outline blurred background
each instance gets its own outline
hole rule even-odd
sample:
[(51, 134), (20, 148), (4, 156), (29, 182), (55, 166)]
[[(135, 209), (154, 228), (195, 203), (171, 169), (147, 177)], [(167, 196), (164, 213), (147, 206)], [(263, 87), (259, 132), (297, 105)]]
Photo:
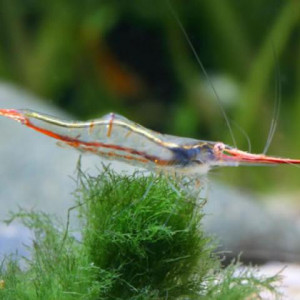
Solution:
[[(97, 118), (111, 111), (116, 112), (149, 128), (165, 133), (207, 140), (222, 141), (230, 145), (234, 144), (220, 107), (224, 110), (230, 120), (237, 146), (245, 151), (249, 149), (249, 138), (252, 152), (262, 153), (266, 145), (272, 122), (278, 126), (267, 154), (300, 159), (300, 0), (265, 0), (257, 1), (235, 0), (133, 0), (129, 1), (115, 0), (72, 0), (0, 0), (0, 106), (8, 108), (30, 108), (61, 117), (82, 120)], [(211, 185), (208, 195), (206, 228), (220, 238), (223, 249), (232, 251), (231, 257), (244, 251), (243, 259), (254, 262), (274, 260), (300, 262), (300, 192), (299, 187), (300, 169), (293, 165), (275, 167), (246, 167), (218, 169), (209, 174)], [(66, 215), (66, 210), (72, 205), (73, 197), (70, 193), (75, 187), (68, 175), (72, 176), (79, 153), (56, 147), (54, 141), (8, 120), (1, 119), (0, 150), (0, 218), (5, 217), (9, 209), (15, 210), (18, 205), (31, 209), (37, 207)], [(31, 236), (18, 226), (8, 228), (0, 224), (0, 254), (20, 246), (23, 236)], [(178, 17), (207, 73), (208, 79), (201, 68), (174, 14)], [(274, 109), (281, 98), (279, 114)], [(97, 157), (90, 165), (100, 164)]]
[[(110, 111), (117, 112), (147, 127), (166, 133), (233, 144), (229, 131), (211, 86), (205, 77), (172, 12), (174, 9), (201, 60), (231, 122), (238, 147), (248, 151), (247, 135), (251, 142), (251, 152), (262, 153), (272, 121), (277, 122), (277, 129), (268, 153), (273, 155), (289, 157), (300, 157), (300, 1), (271, 0), (257, 1), (235, 0), (218, 1), (214, 0), (169, 1), (154, 0), (110, 1), (12, 0), (0, 0), (0, 79), (25, 89), (38, 97), (56, 105), (80, 120), (96, 118)], [(274, 190), (295, 191), (299, 184), (299, 169), (292, 166), (271, 168), (237, 168), (218, 171), (215, 176), (232, 185), (258, 191)], [(274, 116), (274, 106), (278, 96), (282, 98), (279, 117)], [(280, 83), (280, 91), (275, 87)]]
[[(272, 122), (276, 122), (277, 128), (268, 153), (273, 155), (300, 158), (300, 1), (269, 0), (259, 1), (233, 0), (220, 1), (216, 0), (167, 1), (155, 0), (110, 1), (12, 0), (0, 0), (0, 80), (22, 88), (43, 101), (59, 107), (74, 118), (84, 120), (99, 117), (108, 112), (114, 111), (149, 128), (165, 133), (207, 140), (222, 141), (233, 146), (229, 129), (220, 110), (221, 105), (230, 120), (237, 146), (244, 150), (249, 150), (247, 136), (250, 140), (252, 152), (261, 153), (265, 146)], [(275, 167), (246, 167), (221, 169), (211, 173), (210, 178), (221, 180), (232, 186), (258, 192), (282, 192), (295, 195), (285, 199), (298, 200), (299, 169), (294, 166)], [(204, 75), (173, 13), (178, 16), (206, 70), (209, 80)], [(275, 103), (280, 97), (282, 101), (278, 117), (274, 112)], [(212, 84), (220, 100), (221, 104), (212, 89)]]

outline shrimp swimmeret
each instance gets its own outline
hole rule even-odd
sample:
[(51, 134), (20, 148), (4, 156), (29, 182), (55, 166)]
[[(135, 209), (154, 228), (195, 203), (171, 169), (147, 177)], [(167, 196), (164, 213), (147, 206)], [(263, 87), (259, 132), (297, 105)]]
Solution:
[(125, 162), (131, 165), (137, 166), (154, 171), (175, 173), (184, 175), (199, 176), (205, 174), (213, 167), (248, 165), (261, 165), (266, 164), (270, 165), (283, 164), (300, 164), (300, 160), (267, 156), (263, 154), (253, 154), (227, 145), (221, 142), (214, 142), (174, 136), (160, 133), (147, 129), (140, 125), (129, 120), (122, 116), (112, 113), (106, 115), (101, 118), (85, 122), (73, 121), (66, 121), (29, 110), (5, 109), (0, 109), (0, 115), (13, 119), (33, 129), (58, 140), (85, 153), (92, 153), (111, 160), (116, 160)]

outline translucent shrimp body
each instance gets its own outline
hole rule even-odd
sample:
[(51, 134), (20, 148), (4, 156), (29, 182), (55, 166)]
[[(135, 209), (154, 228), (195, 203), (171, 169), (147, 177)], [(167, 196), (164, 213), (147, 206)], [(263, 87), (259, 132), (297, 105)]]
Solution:
[(71, 121), (66, 121), (53, 117), (28, 110), (4, 109), (0, 109), (0, 114), (15, 120), (33, 129), (58, 140), (85, 153), (92, 153), (107, 159), (122, 161), (132, 165), (156, 171), (161, 171), (198, 176), (207, 173), (212, 167), (219, 166), (237, 166), (241, 164), (253, 165), (262, 164), (300, 164), (300, 160), (287, 159), (267, 156), (262, 154), (253, 154), (236, 149), (219, 142), (206, 141), (163, 134), (150, 130), (119, 115), (112, 113), (106, 115), (101, 118), (85, 122)]

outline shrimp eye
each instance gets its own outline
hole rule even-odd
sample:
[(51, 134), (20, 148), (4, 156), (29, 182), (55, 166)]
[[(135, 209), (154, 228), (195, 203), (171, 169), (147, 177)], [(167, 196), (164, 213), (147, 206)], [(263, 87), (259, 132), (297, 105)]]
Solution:
[(215, 144), (213, 149), (215, 154), (218, 154), (223, 152), (225, 148), (225, 144), (220, 142), (219, 142)]

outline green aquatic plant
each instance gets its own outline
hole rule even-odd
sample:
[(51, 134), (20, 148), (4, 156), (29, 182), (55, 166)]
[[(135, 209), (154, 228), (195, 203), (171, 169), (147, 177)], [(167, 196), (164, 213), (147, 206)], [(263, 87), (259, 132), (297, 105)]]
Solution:
[(266, 290), (276, 294), (275, 287), (277, 277), (267, 278), (260, 277), (249, 269), (242, 270), (240, 264), (232, 262), (227, 268), (222, 268), (221, 259), (214, 251), (216, 244), (213, 238), (206, 235), (201, 226), (203, 202), (177, 184), (164, 177), (146, 176), (138, 172), (130, 176), (117, 174), (106, 168), (100, 175), (93, 177), (79, 171), (76, 195), (77, 203), (75, 210), (80, 221), (81, 239), (75, 238), (72, 230), (65, 231), (56, 219), (44, 213), (21, 210), (13, 215), (9, 221), (19, 218), (34, 234), (33, 244), (28, 247), (31, 254), (29, 258), (22, 258), (11, 256), (4, 258), (0, 268), (0, 278), (4, 283), (0, 293), (0, 299), (243, 299), (257, 295), (262, 291)]

